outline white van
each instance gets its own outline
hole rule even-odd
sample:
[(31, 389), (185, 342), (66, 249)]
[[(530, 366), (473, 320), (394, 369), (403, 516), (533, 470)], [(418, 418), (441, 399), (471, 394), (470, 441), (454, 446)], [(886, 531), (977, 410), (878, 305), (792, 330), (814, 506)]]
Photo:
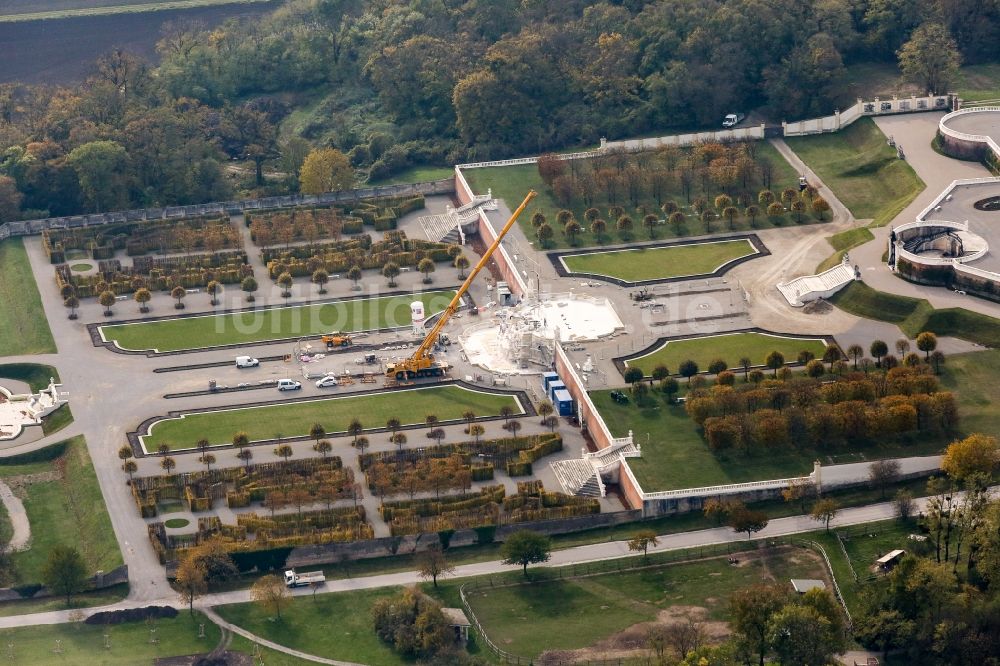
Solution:
[(248, 368), (255, 367), (259, 365), (259, 360), (250, 356), (237, 356), (235, 359), (235, 364), (237, 368)]
[(277, 387), (279, 391), (294, 390), (301, 389), (301, 383), (297, 381), (290, 379), (280, 379), (277, 383)]

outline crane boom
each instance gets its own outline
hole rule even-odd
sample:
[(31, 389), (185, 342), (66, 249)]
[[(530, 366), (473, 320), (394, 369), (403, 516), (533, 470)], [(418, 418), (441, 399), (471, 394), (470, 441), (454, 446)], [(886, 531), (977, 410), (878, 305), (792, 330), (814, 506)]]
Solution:
[(536, 192), (531, 190), (498, 234), (495, 240), (477, 263), (468, 276), (423, 342), (413, 355), (413, 359), (425, 357), (428, 351), (433, 345), (444, 326), (457, 309), (463, 295), (467, 292), (478, 273), (485, 267), (504, 237), (519, 217), (529, 202), (536, 196)]
[(474, 267), (451, 301), (421, 344), (409, 358), (399, 363), (388, 365), (386, 375), (399, 377), (399, 373), (403, 373), (408, 376), (416, 376), (431, 366), (432, 360), (428, 355), (441, 331), (458, 308), (462, 297), (467, 292), (478, 273), (485, 267), (505, 236), (512, 227), (528, 204), (538, 194), (531, 189), (500, 231), (494, 241)]

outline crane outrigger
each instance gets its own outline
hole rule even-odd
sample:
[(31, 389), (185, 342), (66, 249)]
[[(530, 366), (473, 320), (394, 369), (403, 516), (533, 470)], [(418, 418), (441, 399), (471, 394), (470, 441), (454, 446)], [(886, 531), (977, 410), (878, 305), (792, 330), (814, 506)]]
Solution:
[(475, 266), (421, 344), (410, 357), (387, 365), (385, 375), (398, 381), (431, 376), (443, 376), (449, 367), (447, 363), (436, 361), (430, 352), (444, 327), (458, 308), (463, 296), (468, 290), (477, 274), (485, 267), (507, 233), (512, 227), (529, 202), (537, 195), (533, 190), (528, 192), (524, 200), (511, 216), (487, 250)]

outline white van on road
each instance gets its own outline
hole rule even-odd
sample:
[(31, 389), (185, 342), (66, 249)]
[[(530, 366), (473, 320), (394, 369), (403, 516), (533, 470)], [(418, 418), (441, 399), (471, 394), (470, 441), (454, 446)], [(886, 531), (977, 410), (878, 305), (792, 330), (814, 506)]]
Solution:
[(249, 368), (259, 366), (259, 360), (253, 357), (249, 356), (237, 356), (235, 359), (235, 364), (237, 368)]
[(278, 391), (295, 390), (301, 389), (301, 383), (297, 381), (290, 379), (279, 379), (277, 385)]

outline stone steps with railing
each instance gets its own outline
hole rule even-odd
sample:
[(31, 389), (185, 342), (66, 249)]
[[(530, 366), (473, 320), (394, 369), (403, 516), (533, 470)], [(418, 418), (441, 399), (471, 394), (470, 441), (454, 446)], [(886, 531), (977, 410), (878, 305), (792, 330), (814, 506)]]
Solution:
[(550, 465), (565, 494), (575, 495), (602, 496), (600, 484), (597, 478), (597, 473), (591, 460), (584, 458), (552, 462)]

